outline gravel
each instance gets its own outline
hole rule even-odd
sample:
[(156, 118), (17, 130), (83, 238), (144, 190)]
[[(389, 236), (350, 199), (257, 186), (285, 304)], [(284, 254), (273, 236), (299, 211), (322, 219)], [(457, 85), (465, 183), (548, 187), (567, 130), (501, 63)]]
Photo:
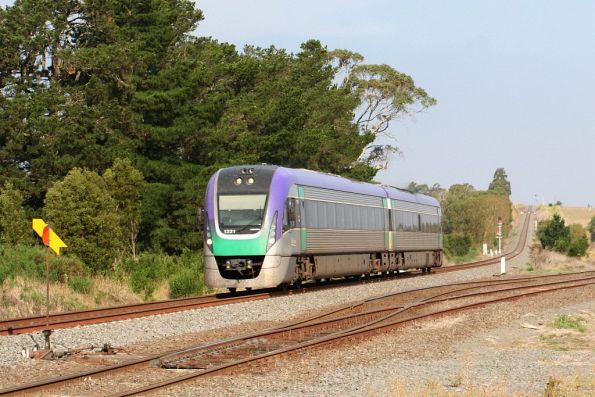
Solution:
[[(367, 340), (350, 343), (331, 349), (308, 351), (291, 356), (282, 362), (274, 362), (256, 371), (230, 376), (211, 378), (165, 390), (157, 395), (194, 396), (251, 396), (256, 395), (279, 396), (356, 396), (413, 395), (415, 390), (425, 390), (421, 395), (444, 395), (449, 392), (456, 393), (484, 390), (486, 396), (507, 395), (541, 395), (551, 375), (556, 379), (580, 375), (592, 378), (595, 373), (595, 352), (588, 345), (581, 350), (557, 351), (546, 347), (539, 338), (540, 332), (520, 326), (528, 321), (545, 324), (562, 313), (584, 315), (588, 312), (595, 321), (595, 288), (591, 286), (575, 290), (565, 291), (524, 299), (513, 304), (503, 303), (474, 310), (432, 322), (422, 322)], [(594, 390), (580, 390), (585, 395), (595, 395)], [(432, 388), (442, 390), (443, 394), (431, 393)], [(572, 304), (582, 300), (587, 302)], [(482, 395), (476, 392), (471, 395)]]
[[(284, 321), (291, 317), (328, 306), (343, 304), (382, 294), (416, 288), (433, 286), (490, 276), (495, 273), (497, 266), (488, 267), (461, 272), (455, 272), (381, 282), (274, 298), (259, 301), (240, 303), (188, 311), (66, 329), (55, 330), (52, 339), (53, 346), (58, 349), (75, 348), (90, 345), (100, 346), (107, 342), (116, 347), (190, 333), (229, 327), (248, 322), (265, 321)], [(12, 366), (18, 363), (31, 361), (22, 357), (21, 353), (24, 348), (33, 348), (33, 343), (29, 334), (0, 337), (0, 367)], [(34, 336), (42, 346), (43, 337), (36, 332)]]

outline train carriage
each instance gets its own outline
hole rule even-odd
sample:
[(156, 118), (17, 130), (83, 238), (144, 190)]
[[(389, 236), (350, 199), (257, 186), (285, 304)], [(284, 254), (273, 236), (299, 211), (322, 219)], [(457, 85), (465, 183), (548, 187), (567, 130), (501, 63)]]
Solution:
[(233, 290), (240, 288), (264, 288), (322, 278), (354, 276), (383, 272), (388, 273), (411, 268), (427, 269), (442, 265), (442, 240), (440, 230), (440, 207), (438, 201), (430, 197), (412, 193), (386, 186), (353, 181), (342, 177), (301, 169), (293, 169), (268, 165), (248, 165), (221, 169), (212, 176), (208, 184), (205, 203), (205, 283), (212, 288), (226, 288)]

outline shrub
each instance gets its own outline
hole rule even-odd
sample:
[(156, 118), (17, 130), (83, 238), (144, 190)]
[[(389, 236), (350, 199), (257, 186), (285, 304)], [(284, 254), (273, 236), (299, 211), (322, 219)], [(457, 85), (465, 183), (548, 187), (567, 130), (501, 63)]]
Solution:
[(554, 214), (552, 219), (540, 222), (538, 226), (537, 235), (543, 247), (547, 249), (554, 249), (560, 252), (565, 252), (568, 247), (568, 243), (570, 242), (570, 230), (565, 225), (564, 219), (561, 218), (559, 214)]
[(136, 293), (144, 293), (144, 300), (151, 299), (154, 291), (159, 280), (166, 279), (174, 270), (175, 261), (173, 257), (162, 254), (150, 253), (146, 253), (135, 259), (129, 259), (123, 262), (123, 268), (129, 277), (129, 284), (132, 290)]
[[(21, 276), (26, 279), (45, 280), (45, 258), (46, 252), (44, 248), (19, 245), (12, 247), (0, 246), (0, 282), (10, 277)], [(78, 258), (74, 257), (57, 256), (51, 253), (49, 257), (50, 265), (50, 280), (54, 282), (64, 282), (67, 276), (81, 276), (87, 274), (83, 264)]]
[(75, 276), (70, 279), (68, 283), (71, 289), (76, 292), (83, 294), (88, 294), (91, 292), (93, 284), (91, 280), (87, 278), (79, 276)]
[(195, 269), (187, 268), (181, 271), (170, 278), (169, 282), (170, 292), (170, 297), (175, 299), (176, 298), (186, 297), (200, 294), (204, 286), (202, 273), (198, 272)]
[(472, 244), (470, 237), (466, 234), (453, 233), (453, 234), (444, 235), (444, 248), (446, 252), (449, 257), (462, 256), (466, 255), (470, 251)]
[(581, 257), (587, 255), (587, 250), (589, 246), (588, 240), (585, 235), (577, 240), (571, 242), (567, 249), (567, 255), (575, 257)]
[(29, 223), (26, 217), (23, 207), (23, 199), (21, 193), (10, 184), (6, 182), (3, 187), (0, 187), (0, 244), (13, 246), (20, 244), (28, 244), (32, 243), (31, 234), (29, 227)]

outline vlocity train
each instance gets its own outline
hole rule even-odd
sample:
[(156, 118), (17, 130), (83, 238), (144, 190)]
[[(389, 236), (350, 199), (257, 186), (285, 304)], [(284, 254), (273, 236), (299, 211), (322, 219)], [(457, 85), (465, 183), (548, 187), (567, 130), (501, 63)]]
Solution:
[(389, 274), (405, 269), (421, 269), (425, 271), (442, 265), (441, 211), (439, 202), (433, 198), (386, 186), (354, 181), (343, 177), (301, 169), (293, 169), (269, 165), (247, 165), (220, 169), (210, 179), (206, 192), (204, 224), (205, 284), (212, 288), (226, 288), (230, 290), (267, 288), (300, 283), (304, 281), (382, 273)]

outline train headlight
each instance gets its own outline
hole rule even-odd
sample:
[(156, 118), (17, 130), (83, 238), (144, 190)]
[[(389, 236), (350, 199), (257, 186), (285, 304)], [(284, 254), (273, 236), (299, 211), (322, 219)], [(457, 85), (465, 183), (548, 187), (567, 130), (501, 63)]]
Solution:
[(208, 214), (205, 210), (205, 219), (204, 224), (205, 222), (205, 228), (204, 232), (205, 236), (205, 242), (207, 246), (211, 251), (212, 249), (213, 242), (211, 234), (209, 218), (208, 219)]
[(277, 211), (273, 217), (267, 241), (267, 246), (266, 250), (268, 251), (273, 245), (276, 241), (276, 233), (277, 215)]
[(234, 182), (236, 186), (237, 185), (241, 185), (242, 181), (242, 178), (238, 177), (239, 178), (236, 178)]
[(231, 269), (231, 261), (227, 260), (225, 264), (225, 268), (227, 269)]
[(249, 185), (252, 185), (254, 182), (254, 178), (250, 177), (248, 178), (246, 183)]

